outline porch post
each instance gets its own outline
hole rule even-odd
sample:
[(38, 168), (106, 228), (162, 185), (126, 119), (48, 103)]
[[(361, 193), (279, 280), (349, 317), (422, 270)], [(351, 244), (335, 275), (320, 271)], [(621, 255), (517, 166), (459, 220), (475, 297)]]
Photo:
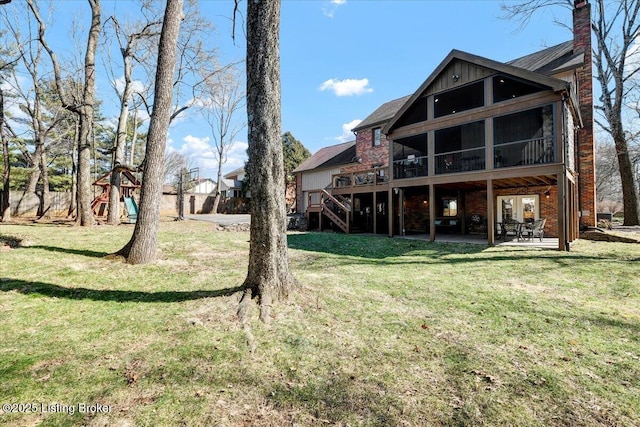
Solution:
[(567, 205), (566, 201), (567, 195), (566, 193), (567, 181), (566, 173), (557, 174), (558, 190), (558, 198), (557, 202), (558, 206), (558, 219), (557, 217), (558, 225), (558, 250), (563, 251), (567, 249), (566, 241), (566, 227)]
[(430, 241), (434, 242), (436, 237), (435, 222), (436, 213), (435, 204), (435, 188), (434, 184), (429, 184), (428, 188), (429, 194), (429, 219), (430, 227), (429, 225)]
[[(354, 215), (354, 207), (355, 203), (354, 194), (350, 193), (351, 206), (351, 210), (347, 213), (346, 218), (348, 232), (350, 235), (351, 231), (351, 227), (353, 223)], [(352, 179), (351, 183), (355, 182)]]
[(373, 195), (373, 201), (371, 211), (373, 218), (373, 234), (377, 234), (377, 193), (374, 188)]
[(319, 231), (323, 231), (322, 224), (323, 212), (325, 208), (324, 200), (324, 196), (321, 192), (320, 197), (320, 201), (319, 220)]
[(493, 182), (490, 177), (487, 181), (487, 231), (488, 245), (493, 246), (495, 243), (495, 213), (493, 200), (494, 200), (493, 186)]
[(393, 200), (393, 189), (391, 185), (389, 185), (388, 190), (388, 197), (387, 210), (388, 216), (387, 214), (388, 220), (388, 235), (389, 237), (393, 237), (393, 217), (394, 213)]
[(405, 236), (405, 231), (404, 210), (404, 189), (400, 187), (399, 192), (399, 232), (401, 236)]

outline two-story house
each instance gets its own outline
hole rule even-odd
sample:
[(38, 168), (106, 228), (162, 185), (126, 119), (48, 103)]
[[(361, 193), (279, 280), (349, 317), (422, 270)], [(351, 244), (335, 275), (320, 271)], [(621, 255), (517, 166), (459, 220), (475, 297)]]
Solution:
[(497, 228), (508, 220), (526, 223), (542, 218), (546, 220), (546, 235), (557, 237), (559, 250), (569, 249), (569, 243), (577, 238), (580, 227), (595, 226), (595, 196), (590, 5), (587, 0), (576, 0), (574, 6), (574, 36), (572, 40), (506, 63), (454, 50), (443, 60), (413, 94), (383, 104), (356, 127), (355, 160), (342, 166), (339, 173), (333, 175), (327, 188), (308, 192), (316, 201), (300, 203), (309, 215), (324, 216), (347, 232), (358, 230), (395, 236), (413, 233), (426, 233), (433, 242), (440, 233), (467, 233), (471, 221), (483, 220), (488, 244), (494, 244)]

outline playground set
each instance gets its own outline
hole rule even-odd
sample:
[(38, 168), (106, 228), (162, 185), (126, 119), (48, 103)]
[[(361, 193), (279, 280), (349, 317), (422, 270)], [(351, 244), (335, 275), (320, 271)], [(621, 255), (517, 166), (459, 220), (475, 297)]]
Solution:
[[(140, 182), (131, 171), (125, 170), (117, 173), (122, 173), (120, 189), (120, 200), (124, 202), (125, 207), (127, 214), (130, 223), (136, 223), (138, 212), (138, 207), (134, 197), (135, 191), (141, 187)], [(108, 205), (111, 176), (112, 172), (109, 172), (92, 183), (96, 186), (101, 187), (102, 191), (93, 201), (91, 206), (93, 213), (96, 217), (101, 217), (105, 216), (108, 210)]]

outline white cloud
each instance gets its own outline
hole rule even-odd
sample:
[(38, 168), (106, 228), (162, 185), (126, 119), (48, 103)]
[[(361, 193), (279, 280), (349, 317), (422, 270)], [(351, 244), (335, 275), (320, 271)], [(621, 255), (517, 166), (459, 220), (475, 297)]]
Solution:
[(342, 80), (334, 79), (330, 79), (322, 83), (319, 89), (322, 91), (328, 90), (332, 90), (336, 96), (347, 96), (360, 95), (373, 92), (372, 88), (368, 87), (369, 83), (369, 79), (363, 78), (365, 79), (346, 79)]
[[(193, 167), (198, 167), (200, 177), (205, 178), (217, 179), (217, 171), (218, 163), (217, 154), (214, 147), (209, 144), (210, 137), (197, 137), (192, 135), (188, 135), (182, 139), (184, 142), (180, 148), (176, 150), (187, 158), (188, 163)], [(242, 141), (235, 141), (232, 145), (227, 154), (227, 160), (223, 165), (223, 175), (239, 167), (243, 166), (246, 159), (246, 151), (248, 144)]]
[(346, 142), (355, 140), (355, 136), (351, 130), (363, 121), (359, 119), (355, 119), (350, 122), (342, 125), (342, 135), (334, 138), (336, 140), (340, 142)]
[[(133, 92), (142, 93), (144, 93), (145, 90), (144, 85), (141, 80), (135, 80), (131, 82), (131, 84)], [(125, 80), (123, 75), (115, 81), (115, 86), (118, 94), (121, 96), (123, 92), (125, 84)]]
[(324, 15), (330, 18), (334, 17), (338, 7), (342, 5), (346, 4), (346, 0), (331, 0), (323, 6), (322, 11)]

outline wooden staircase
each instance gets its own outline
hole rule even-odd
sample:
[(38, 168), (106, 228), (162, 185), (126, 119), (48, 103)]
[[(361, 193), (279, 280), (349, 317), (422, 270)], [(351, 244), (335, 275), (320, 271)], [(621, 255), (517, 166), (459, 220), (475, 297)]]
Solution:
[(349, 233), (350, 225), (350, 215), (351, 207), (350, 202), (345, 198), (339, 195), (340, 199), (334, 196), (325, 190), (322, 190), (321, 209), (321, 214), (325, 216), (337, 226), (345, 233)]

